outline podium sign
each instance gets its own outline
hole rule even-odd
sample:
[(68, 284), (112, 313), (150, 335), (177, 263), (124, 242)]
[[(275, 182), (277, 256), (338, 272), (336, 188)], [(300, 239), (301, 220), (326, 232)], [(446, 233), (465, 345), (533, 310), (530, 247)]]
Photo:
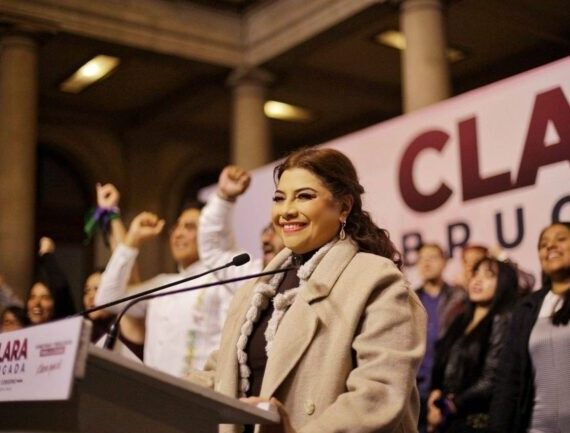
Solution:
[(64, 400), (69, 399), (73, 383), (76, 360), (81, 339), (83, 322), (82, 317), (78, 317), (35, 326), (20, 330), (0, 334), (0, 401), (35, 401)]
[[(85, 433), (116, 433), (133, 432), (156, 433), (218, 433), (219, 424), (270, 424), (279, 422), (279, 414), (251, 406), (239, 400), (167, 374), (93, 345), (79, 343), (75, 348), (77, 355), (75, 372), (66, 366), (73, 363), (73, 352), (70, 334), (82, 335), (81, 340), (85, 342), (90, 328), (73, 322), (63, 321), (67, 335), (63, 336), (61, 328), (54, 330), (53, 325), (45, 325), (52, 337), (42, 337), (41, 341), (27, 333), (12, 334), (10, 340), (28, 337), (25, 375), (21, 375), (22, 382), (12, 386), (10, 393), (24, 401), (0, 401), (0, 432)], [(45, 354), (63, 345), (65, 349), (62, 367), (51, 371), (51, 375), (62, 373), (58, 381), (65, 381), (65, 386), (59, 384), (61, 397), (66, 390), (70, 398), (54, 400), (54, 389), (47, 392), (55, 383), (40, 382), (42, 374), (35, 374), (40, 363), (57, 355), (39, 357), (43, 347)], [(26, 382), (27, 389), (24, 388), (24, 378), (30, 375), (34, 382)], [(33, 334), (40, 328), (35, 326)], [(70, 379), (72, 392), (69, 393)]]

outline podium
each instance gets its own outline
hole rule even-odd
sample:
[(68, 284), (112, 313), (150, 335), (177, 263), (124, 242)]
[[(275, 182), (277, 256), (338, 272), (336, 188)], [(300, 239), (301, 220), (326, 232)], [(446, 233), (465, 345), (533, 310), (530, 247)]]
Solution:
[(71, 398), (65, 401), (42, 401), (0, 402), (0, 432), (123, 433), (212, 433), (217, 431), (219, 424), (268, 424), (280, 421), (278, 414), (261, 409), (195, 384), (177, 378), (132, 361), (114, 353), (89, 345), (83, 377), (74, 380)]

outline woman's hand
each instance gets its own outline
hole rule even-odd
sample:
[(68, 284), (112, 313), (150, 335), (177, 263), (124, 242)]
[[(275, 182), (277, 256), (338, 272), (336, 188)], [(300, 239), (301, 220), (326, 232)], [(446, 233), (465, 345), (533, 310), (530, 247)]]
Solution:
[(96, 184), (97, 205), (99, 208), (106, 209), (115, 209), (119, 207), (120, 194), (117, 188), (112, 184), (106, 184), (102, 185), (99, 183)]
[(431, 433), (436, 432), (438, 427), (443, 423), (443, 416), (439, 408), (435, 407), (429, 407), (428, 410), (427, 420), (428, 424), (427, 431)]
[(296, 431), (291, 424), (288, 412), (284, 405), (280, 401), (273, 397), (269, 399), (258, 397), (250, 397), (246, 398), (243, 398), (240, 400), (255, 407), (258, 403), (268, 402), (276, 407), (280, 416), (281, 420), (280, 424), (270, 425), (266, 426), (265, 431), (272, 433), (296, 433)]
[(134, 218), (130, 226), (124, 241), (124, 245), (134, 248), (140, 248), (141, 243), (146, 240), (158, 236), (164, 227), (165, 221), (161, 219), (155, 214), (148, 212), (142, 212)]
[(438, 399), (442, 397), (443, 395), (442, 391), (438, 389), (432, 391), (431, 392), (428, 398), (428, 409), (430, 406), (434, 406), (434, 402)]
[(440, 409), (435, 405), (435, 401), (441, 398), (443, 394), (441, 390), (434, 390), (430, 393), (427, 404), (428, 408), (427, 420), (428, 424), (428, 432), (435, 432), (439, 426), (443, 423), (443, 415)]

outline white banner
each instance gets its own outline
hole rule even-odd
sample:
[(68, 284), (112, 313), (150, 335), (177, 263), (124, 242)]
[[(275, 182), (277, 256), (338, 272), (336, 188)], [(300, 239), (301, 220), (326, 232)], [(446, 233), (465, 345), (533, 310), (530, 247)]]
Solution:
[(65, 400), (70, 397), (74, 376), (75, 363), (80, 342), (83, 318), (78, 317), (30, 327), (20, 330), (0, 334), (0, 401), (26, 401)]
[[(570, 57), (554, 63), (458, 96), (427, 108), (368, 128), (325, 144), (346, 153), (355, 164), (366, 191), (364, 198), (365, 208), (371, 212), (377, 224), (389, 230), (392, 238), (410, 265), (415, 262), (415, 249), (421, 241), (440, 243), (453, 259), (446, 272), (450, 280), (458, 271), (458, 256), (463, 244), (472, 243), (501, 247), (515, 261), (538, 277), (537, 241), (540, 230), (554, 219), (570, 221)], [(238, 202), (236, 227), (239, 244), (260, 255), (259, 238), (261, 227), (269, 221), (273, 184), (272, 165), (255, 171), (250, 191)], [(407, 270), (413, 283), (417, 282), (411, 266)]]

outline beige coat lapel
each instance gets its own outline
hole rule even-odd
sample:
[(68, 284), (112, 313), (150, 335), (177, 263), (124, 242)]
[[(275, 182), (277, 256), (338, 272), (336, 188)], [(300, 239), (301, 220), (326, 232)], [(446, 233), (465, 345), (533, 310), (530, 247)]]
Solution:
[(268, 397), (272, 396), (277, 388), (283, 381), (299, 360), (311, 342), (318, 327), (318, 318), (316, 314), (308, 303), (301, 299), (296, 299), (285, 315), (276, 335), (270, 355), (269, 355), (261, 388), (260, 395), (264, 397)]
[(217, 374), (215, 386), (216, 390), (230, 396), (238, 397), (238, 374), (239, 368), (237, 360), (237, 343), (242, 325), (248, 308), (252, 290), (255, 283), (249, 283), (239, 290), (244, 294), (236, 293), (235, 298), (241, 301), (234, 306), (230, 307), (230, 314), (227, 318), (224, 327), (224, 333), (220, 344), (219, 363), (216, 369)]
[(293, 369), (309, 346), (318, 328), (319, 321), (317, 313), (310, 303), (327, 296), (342, 272), (357, 251), (356, 246), (349, 241), (338, 241), (315, 270), (285, 315), (278, 329), (267, 364), (260, 394), (264, 397), (269, 397), (273, 395), (279, 386)]
[[(235, 305), (231, 305), (229, 310), (230, 312), (224, 325), (224, 332), (220, 346), (220, 351), (219, 358), (221, 363), (217, 368), (218, 377), (215, 386), (216, 390), (225, 394), (237, 397), (239, 377), (238, 378), (239, 366), (237, 360), (237, 343), (241, 332), (241, 328), (245, 321), (245, 317), (250, 305), (254, 288), (257, 283), (261, 281), (268, 282), (273, 276), (265, 276), (257, 279), (243, 286), (234, 297)], [(289, 249), (284, 249), (274, 258), (264, 270), (268, 271), (278, 269), (291, 253)]]

